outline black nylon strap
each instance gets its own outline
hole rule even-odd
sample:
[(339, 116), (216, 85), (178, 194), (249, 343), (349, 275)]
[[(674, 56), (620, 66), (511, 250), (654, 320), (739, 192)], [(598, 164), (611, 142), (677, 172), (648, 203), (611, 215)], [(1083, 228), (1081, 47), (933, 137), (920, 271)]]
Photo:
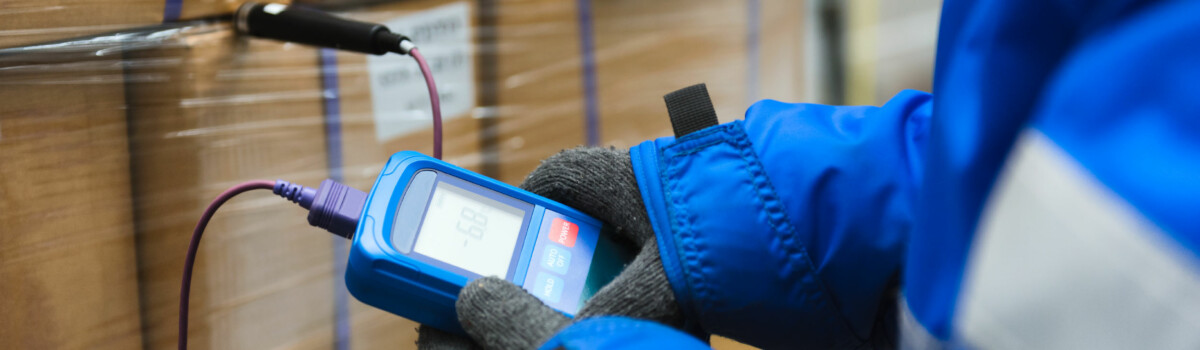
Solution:
[(705, 84), (697, 84), (675, 91), (664, 96), (665, 101), (676, 138), (682, 137), (693, 132), (718, 124), (718, 119), (707, 90)]

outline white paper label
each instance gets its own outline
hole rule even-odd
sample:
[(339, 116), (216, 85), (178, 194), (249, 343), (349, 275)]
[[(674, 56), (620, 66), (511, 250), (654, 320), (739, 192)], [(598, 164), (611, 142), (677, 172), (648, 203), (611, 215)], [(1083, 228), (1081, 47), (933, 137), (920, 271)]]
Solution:
[[(465, 116), (475, 105), (475, 90), (470, 8), (466, 2), (459, 2), (404, 16), (384, 23), (393, 31), (409, 36), (417, 46), (430, 65), (439, 93), (443, 119), (449, 120)], [(367, 59), (377, 141), (384, 141), (431, 128), (432, 120), (428, 91), (418, 65), (412, 57), (390, 54), (382, 56), (371, 56)]]

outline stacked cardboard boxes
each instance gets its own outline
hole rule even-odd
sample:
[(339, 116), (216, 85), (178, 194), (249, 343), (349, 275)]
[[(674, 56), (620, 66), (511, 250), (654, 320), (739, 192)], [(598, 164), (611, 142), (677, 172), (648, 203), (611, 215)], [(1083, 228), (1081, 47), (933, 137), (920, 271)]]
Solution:
[(83, 44), (63, 50), (33, 53), (0, 52), (0, 254), (0, 349), (129, 349), (141, 345), (134, 232), (124, 103), (123, 78), (119, 56), (98, 54)]
[[(147, 36), (163, 38), (153, 45), (126, 50), (133, 186), (138, 234), (138, 258), (146, 343), (151, 348), (169, 347), (175, 342), (178, 292), (185, 250), (197, 218), (216, 193), (237, 183), (255, 179), (286, 179), (304, 184), (315, 184), (327, 176), (321, 85), (316, 49), (264, 40), (245, 40), (236, 36), (227, 24), (202, 24)], [(327, 307), (333, 295), (332, 249), (330, 239), (307, 226), (303, 210), (264, 191), (245, 195), (225, 205), (209, 225), (198, 255), (192, 288), (189, 342), (196, 348), (265, 348), (332, 343), (332, 307)]]

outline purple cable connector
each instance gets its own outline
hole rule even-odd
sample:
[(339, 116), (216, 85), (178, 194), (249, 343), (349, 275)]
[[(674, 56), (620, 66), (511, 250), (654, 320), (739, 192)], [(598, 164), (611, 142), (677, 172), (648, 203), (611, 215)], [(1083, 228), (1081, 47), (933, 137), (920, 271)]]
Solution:
[(282, 180), (276, 180), (273, 190), (274, 194), (284, 197), (290, 201), (298, 204), (305, 209), (309, 209), (317, 193), (317, 190), (297, 184), (295, 184)]
[(317, 190), (281, 180), (276, 181), (273, 192), (309, 210), (308, 220), (310, 225), (322, 228), (334, 234), (348, 239), (352, 239), (357, 228), (367, 195), (366, 193), (327, 178), (321, 184)]

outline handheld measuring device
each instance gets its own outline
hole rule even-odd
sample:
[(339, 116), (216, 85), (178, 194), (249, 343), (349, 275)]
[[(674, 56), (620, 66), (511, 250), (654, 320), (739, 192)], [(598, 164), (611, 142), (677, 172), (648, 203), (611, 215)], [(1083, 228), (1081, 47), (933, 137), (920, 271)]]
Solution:
[(600, 233), (606, 229), (603, 223), (583, 213), (548, 199), (416, 152), (404, 151), (395, 154), (390, 158), (367, 197), (360, 223), (354, 236), (345, 278), (348, 289), (360, 301), (415, 321), (448, 331), (462, 333), (454, 308), (458, 293), (469, 281), (485, 276), (498, 276), (521, 286), (549, 306), (571, 316), (601, 287), (611, 281), (631, 258), (632, 254)]

